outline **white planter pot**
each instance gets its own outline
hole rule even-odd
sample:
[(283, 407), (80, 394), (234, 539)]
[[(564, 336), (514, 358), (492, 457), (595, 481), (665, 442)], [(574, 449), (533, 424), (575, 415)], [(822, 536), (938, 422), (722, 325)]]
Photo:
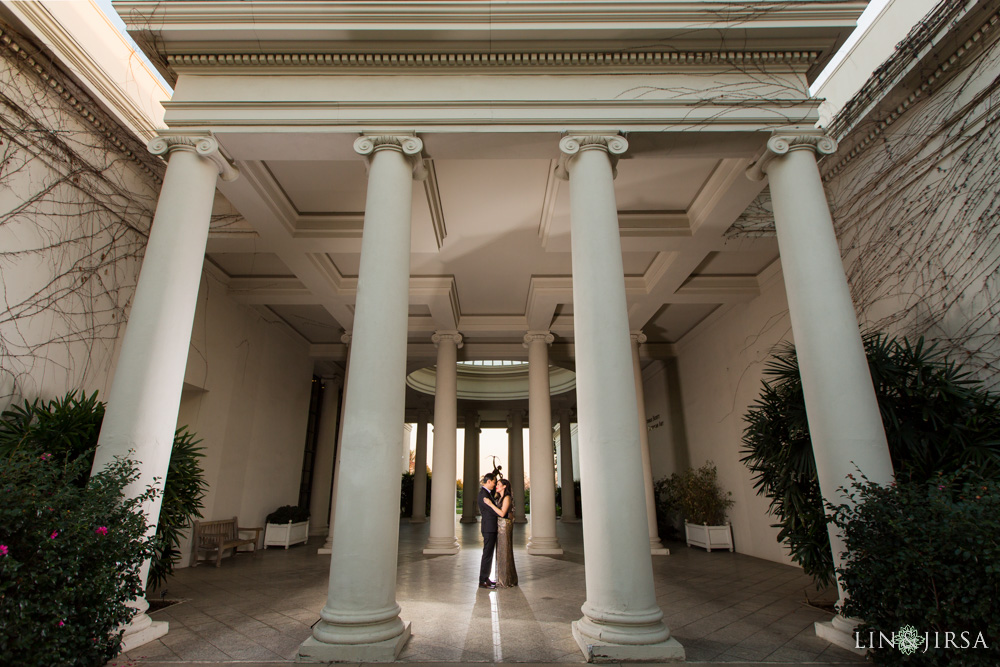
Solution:
[(731, 527), (729, 523), (718, 526), (712, 526), (685, 522), (686, 541), (688, 546), (698, 546), (706, 548), (709, 553), (714, 549), (727, 548), (730, 552), (734, 551), (732, 539)]
[(268, 546), (283, 546), (286, 550), (291, 544), (304, 543), (308, 540), (309, 532), (309, 520), (296, 523), (279, 524), (267, 523), (265, 532), (264, 543), (265, 550)]

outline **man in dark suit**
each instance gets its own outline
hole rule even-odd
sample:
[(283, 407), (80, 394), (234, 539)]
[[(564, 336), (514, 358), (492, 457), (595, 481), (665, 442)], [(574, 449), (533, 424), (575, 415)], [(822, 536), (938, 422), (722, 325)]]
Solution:
[(496, 474), (491, 472), (486, 474), (483, 478), (483, 483), (478, 495), (478, 505), (481, 518), (481, 527), (484, 543), (479, 580), (479, 587), (493, 589), (497, 585), (489, 579), (496, 545), (498, 528), (498, 516), (487, 503), (492, 500), (492, 494), (496, 485)]

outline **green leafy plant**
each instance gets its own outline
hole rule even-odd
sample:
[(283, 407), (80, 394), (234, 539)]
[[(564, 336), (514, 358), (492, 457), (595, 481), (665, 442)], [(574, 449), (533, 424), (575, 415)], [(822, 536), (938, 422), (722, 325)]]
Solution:
[(677, 494), (677, 474), (667, 477), (663, 477), (654, 481), (654, 500), (658, 533), (661, 538), (675, 538), (680, 534), (675, 525), (675, 519), (679, 522), (680, 510)]
[(148, 527), (141, 505), (156, 496), (152, 488), (136, 498), (125, 497), (124, 488), (138, 477), (134, 461), (118, 459), (81, 487), (74, 482), (90, 471), (85, 455), (67, 461), (48, 453), (22, 448), (0, 459), (0, 619), (0, 660), (1, 664), (47, 667), (51, 665), (100, 666), (120, 652), (123, 627), (136, 611), (126, 603), (144, 594), (139, 569), (153, 553), (156, 540), (146, 537)]
[[(861, 638), (898, 633), (905, 625), (915, 628), (920, 639), (916, 652), (909, 655), (881, 641), (871, 641), (870, 658), (877, 664), (968, 665), (1000, 665), (1000, 619), (996, 606), (1000, 593), (1000, 484), (966, 469), (934, 476), (929, 480), (882, 486), (864, 479), (851, 481), (851, 489), (843, 489), (848, 502), (829, 507), (836, 525), (843, 531), (846, 549), (839, 573), (848, 596), (843, 611), (846, 616), (864, 619), (858, 629)], [(965, 644), (965, 649), (944, 648), (946, 633), (952, 633), (956, 647)], [(981, 632), (983, 640), (977, 647), (968, 646), (976, 643)], [(930, 632), (926, 653), (923, 642)]]
[(670, 482), (673, 496), (672, 501), (682, 512), (686, 521), (693, 524), (714, 525), (724, 525), (727, 512), (734, 504), (730, 492), (723, 492), (717, 481), (717, 469), (713, 463), (707, 462), (698, 469), (690, 468), (679, 474), (675, 473)]
[[(1000, 397), (987, 391), (932, 346), (925, 346), (923, 339), (912, 345), (905, 339), (888, 337), (878, 333), (868, 333), (862, 337), (897, 480), (920, 482), (964, 466), (990, 479), (1000, 475)], [(833, 561), (827, 530), (827, 519), (818, 483), (795, 348), (789, 343), (778, 348), (763, 370), (765, 378), (760, 396), (745, 416), (743, 461), (754, 474), (756, 492), (771, 499), (770, 513), (778, 518), (778, 540), (789, 548), (791, 557), (822, 587), (834, 583)]]
[[(106, 406), (97, 399), (97, 391), (90, 395), (71, 392), (62, 397), (45, 402), (39, 399), (14, 406), (0, 414), (0, 459), (20, 451), (37, 454), (47, 453), (64, 462), (84, 460), (75, 477), (67, 481), (81, 488), (87, 485)], [(200, 463), (204, 450), (197, 446), (200, 442), (183, 426), (176, 431), (167, 476), (164, 482), (163, 497), (156, 533), (158, 546), (150, 564), (148, 582), (150, 588), (155, 589), (164, 582), (180, 559), (179, 545), (183, 532), (194, 518), (200, 518), (207, 486)]]
[(309, 519), (310, 513), (308, 508), (290, 505), (278, 507), (279, 508), (267, 515), (266, 520), (267, 523), (278, 524), (296, 523), (303, 522)]
[[(407, 472), (402, 474), (401, 485), (400, 508), (400, 517), (412, 517), (414, 508), (414, 474)], [(431, 488), (432, 481), (430, 472), (427, 471), (425, 516), (430, 516)]]

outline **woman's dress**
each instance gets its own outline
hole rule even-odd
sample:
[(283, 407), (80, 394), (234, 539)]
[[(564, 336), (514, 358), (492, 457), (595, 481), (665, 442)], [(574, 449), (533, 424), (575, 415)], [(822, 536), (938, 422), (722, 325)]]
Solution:
[(498, 518), (498, 533), (496, 550), (497, 564), (497, 576), (496, 581), (497, 587), (512, 587), (518, 585), (518, 579), (513, 556), (513, 502), (505, 515)]

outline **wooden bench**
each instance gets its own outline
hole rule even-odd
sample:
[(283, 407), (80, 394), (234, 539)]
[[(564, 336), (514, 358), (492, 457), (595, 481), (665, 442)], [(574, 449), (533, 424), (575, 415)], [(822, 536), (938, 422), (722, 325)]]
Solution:
[[(192, 547), (192, 568), (202, 561), (211, 561), (210, 557), (199, 559), (199, 552), (215, 552), (214, 558), (216, 567), (220, 567), (223, 552), (232, 548), (235, 555), (237, 547), (248, 545), (253, 545), (252, 555), (256, 557), (260, 534), (263, 528), (259, 527), (251, 528), (239, 527), (237, 517), (231, 519), (211, 521), (197, 521), (193, 522)], [(241, 537), (239, 533), (249, 533), (254, 532), (253, 538)]]

